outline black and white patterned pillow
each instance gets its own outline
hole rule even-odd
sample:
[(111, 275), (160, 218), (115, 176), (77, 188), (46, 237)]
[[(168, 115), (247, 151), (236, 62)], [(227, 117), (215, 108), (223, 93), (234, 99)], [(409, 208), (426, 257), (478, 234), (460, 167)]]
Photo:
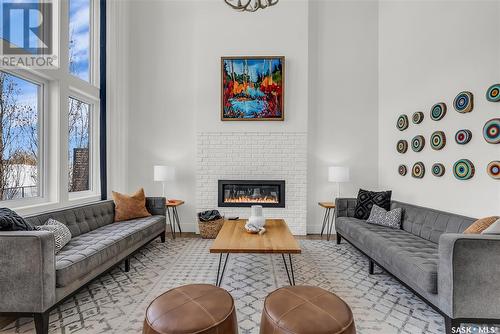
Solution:
[(398, 208), (388, 211), (376, 205), (373, 205), (369, 218), (367, 219), (367, 223), (373, 224), (380, 225), (396, 229), (400, 229), (401, 225), (402, 208)]
[(354, 216), (356, 218), (366, 220), (369, 216), (371, 212), (373, 205), (376, 205), (386, 210), (390, 210), (390, 207), (392, 191), (388, 191), (376, 192), (360, 189), (358, 193), (357, 201)]
[(71, 233), (68, 227), (62, 223), (54, 219), (50, 218), (44, 225), (36, 226), (35, 227), (36, 230), (50, 231), (54, 234), (55, 244), (55, 253), (57, 254), (71, 239)]

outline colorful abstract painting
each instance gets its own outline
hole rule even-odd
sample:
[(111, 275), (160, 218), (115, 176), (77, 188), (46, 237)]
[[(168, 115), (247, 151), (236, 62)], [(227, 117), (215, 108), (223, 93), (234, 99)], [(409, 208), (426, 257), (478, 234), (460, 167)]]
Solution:
[(221, 61), (222, 82), (221, 111), (221, 120), (226, 121), (235, 121), (260, 120), (264, 121), (277, 120), (281, 121), (284, 120), (284, 84), (285, 57), (223, 57)]

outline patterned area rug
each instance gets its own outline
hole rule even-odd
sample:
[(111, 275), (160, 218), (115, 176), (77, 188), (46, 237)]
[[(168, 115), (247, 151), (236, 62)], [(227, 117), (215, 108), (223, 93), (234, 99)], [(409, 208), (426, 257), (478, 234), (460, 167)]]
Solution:
[[(119, 267), (93, 281), (72, 298), (57, 307), (50, 315), (50, 333), (141, 333), (145, 310), (149, 303), (158, 295), (176, 286), (193, 283), (215, 283), (218, 255), (207, 252), (213, 241), (194, 238), (178, 238), (174, 241), (169, 240), (164, 244), (154, 241), (137, 253), (131, 261), (131, 270), (127, 274)], [(368, 264), (365, 258), (351, 246), (344, 242), (340, 245), (324, 240), (300, 240), (304, 253), (294, 256), (295, 283), (318, 286), (336, 293), (350, 305), (354, 314), (357, 331), (361, 334), (377, 333), (444, 333), (443, 318), (393, 278), (377, 269), (378, 274), (368, 275)], [(277, 288), (288, 284), (286, 272), (280, 255), (268, 255), (232, 254), (221, 286), (229, 291), (235, 300), (241, 334), (258, 333), (263, 302), (266, 295)], [(34, 325), (31, 319), (22, 318), (6, 327), (1, 333), (34, 333)]]

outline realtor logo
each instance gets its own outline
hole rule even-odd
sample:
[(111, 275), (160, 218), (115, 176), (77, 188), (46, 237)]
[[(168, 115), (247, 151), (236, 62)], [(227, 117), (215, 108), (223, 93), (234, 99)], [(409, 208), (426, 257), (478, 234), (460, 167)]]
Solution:
[(0, 66), (5, 67), (19, 67), (54, 68), (56, 57), (53, 53), (55, 49), (54, 44), (54, 7), (52, 2), (45, 2), (41, 1), (31, 2), (9, 2), (3, 1), (2, 8), (2, 30), (0, 52)]

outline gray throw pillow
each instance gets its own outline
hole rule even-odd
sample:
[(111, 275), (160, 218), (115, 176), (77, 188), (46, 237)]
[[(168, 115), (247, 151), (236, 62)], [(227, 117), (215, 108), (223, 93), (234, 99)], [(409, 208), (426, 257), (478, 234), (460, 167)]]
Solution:
[(367, 220), (367, 223), (375, 224), (384, 226), (396, 229), (400, 229), (402, 212), (402, 208), (398, 208), (388, 211), (376, 205), (373, 205), (370, 215)]
[(497, 219), (496, 221), (483, 231), (482, 230), (481, 234), (500, 234), (500, 219)]
[(71, 239), (71, 233), (67, 226), (60, 222), (54, 219), (50, 218), (44, 225), (36, 226), (35, 227), (36, 230), (40, 230), (52, 232), (54, 234), (55, 244), (55, 253), (57, 254)]

